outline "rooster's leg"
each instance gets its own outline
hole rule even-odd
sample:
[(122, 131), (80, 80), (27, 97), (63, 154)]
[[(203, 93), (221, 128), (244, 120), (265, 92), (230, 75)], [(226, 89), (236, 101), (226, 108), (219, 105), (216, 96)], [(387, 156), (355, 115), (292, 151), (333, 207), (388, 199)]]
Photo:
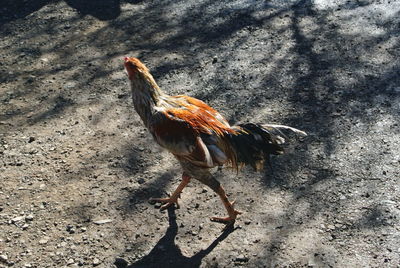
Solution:
[(223, 223), (227, 225), (227, 227), (233, 225), (236, 219), (237, 215), (241, 214), (242, 213), (234, 209), (234, 205), (235, 201), (231, 202), (228, 199), (224, 190), (220, 185), (215, 191), (218, 194), (222, 201), (228, 213), (228, 217), (213, 217), (212, 216), (211, 221)]
[(182, 180), (172, 195), (168, 198), (150, 198), (150, 201), (165, 203), (160, 209), (162, 211), (166, 209), (171, 206), (171, 205), (176, 204), (176, 207), (179, 208), (178, 199), (180, 196), (180, 194), (186, 185), (190, 182), (190, 178), (188, 175), (184, 174), (182, 176)]

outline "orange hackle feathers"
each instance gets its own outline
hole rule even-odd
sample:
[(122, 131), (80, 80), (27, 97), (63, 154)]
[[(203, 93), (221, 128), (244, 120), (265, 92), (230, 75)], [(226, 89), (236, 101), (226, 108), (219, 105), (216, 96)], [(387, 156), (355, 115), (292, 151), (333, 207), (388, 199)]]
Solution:
[(227, 133), (234, 133), (235, 131), (229, 127), (228, 127), (215, 118), (211, 113), (211, 111), (200, 108), (202, 107), (197, 107), (193, 105), (183, 105), (184, 109), (180, 108), (173, 108), (169, 109), (164, 112), (166, 116), (180, 119), (184, 121), (188, 124), (195, 130), (199, 133), (203, 133), (212, 134), (212, 132), (220, 136), (221, 136)]

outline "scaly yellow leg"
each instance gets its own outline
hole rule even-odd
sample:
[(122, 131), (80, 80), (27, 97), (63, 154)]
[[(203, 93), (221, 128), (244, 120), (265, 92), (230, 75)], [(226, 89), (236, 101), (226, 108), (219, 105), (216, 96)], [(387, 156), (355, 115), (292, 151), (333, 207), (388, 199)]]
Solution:
[(182, 180), (181, 182), (173, 193), (169, 198), (150, 198), (150, 201), (165, 203), (160, 209), (162, 211), (170, 207), (171, 205), (176, 204), (176, 208), (179, 208), (178, 199), (179, 198), (182, 191), (185, 187), (190, 181), (190, 177), (188, 175), (184, 174), (182, 174)]
[(212, 216), (211, 221), (227, 224), (227, 227), (233, 225), (237, 217), (237, 215), (242, 214), (241, 212), (234, 209), (234, 205), (235, 201), (231, 202), (229, 202), (229, 201), (224, 190), (220, 185), (219, 187), (216, 191), (216, 192), (220, 197), (228, 213), (228, 217), (213, 217)]

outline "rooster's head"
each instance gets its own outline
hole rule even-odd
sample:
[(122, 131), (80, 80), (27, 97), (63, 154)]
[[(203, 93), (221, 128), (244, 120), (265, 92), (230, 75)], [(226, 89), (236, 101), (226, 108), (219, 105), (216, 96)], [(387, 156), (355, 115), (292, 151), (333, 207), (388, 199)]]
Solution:
[(124, 63), (126, 70), (128, 74), (128, 78), (131, 80), (135, 79), (138, 75), (147, 75), (149, 74), (149, 70), (147, 68), (139, 59), (132, 57), (125, 57), (124, 59)]

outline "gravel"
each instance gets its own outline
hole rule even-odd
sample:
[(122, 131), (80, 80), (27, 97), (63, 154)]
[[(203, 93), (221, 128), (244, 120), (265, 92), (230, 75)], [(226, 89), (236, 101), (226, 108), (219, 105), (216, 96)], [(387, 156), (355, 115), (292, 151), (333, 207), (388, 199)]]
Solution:
[[(149, 1), (35, 1), (7, 1), (0, 9), (0, 267), (267, 267), (396, 267), (400, 265), (399, 206), (400, 126), (400, 49), (400, 6), (398, 1)], [(236, 229), (222, 232), (222, 226), (209, 221), (209, 217), (226, 214), (219, 198), (210, 190), (194, 180), (182, 193), (179, 210), (158, 211), (157, 206), (147, 203), (150, 197), (163, 197), (178, 185), (181, 173), (176, 160), (155, 144), (133, 109), (122, 61), (124, 56), (138, 56), (151, 70), (160, 87), (170, 94), (187, 94), (201, 99), (220, 111), (231, 123), (258, 122), (287, 124), (308, 132), (308, 137), (289, 144), (286, 154), (272, 159), (272, 171), (268, 166), (259, 174), (246, 169), (238, 174), (227, 169), (214, 171), (241, 214)]]

